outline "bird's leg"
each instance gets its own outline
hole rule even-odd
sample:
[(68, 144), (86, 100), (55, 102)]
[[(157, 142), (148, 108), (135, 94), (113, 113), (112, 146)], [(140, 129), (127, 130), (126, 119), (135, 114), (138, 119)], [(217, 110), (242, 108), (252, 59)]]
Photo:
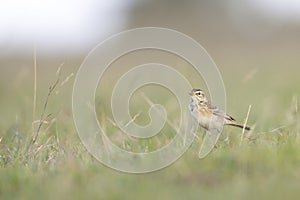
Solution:
[(230, 139), (228, 135), (228, 132), (226, 131), (222, 131), (222, 136), (224, 139), (224, 141), (226, 145), (230, 145)]

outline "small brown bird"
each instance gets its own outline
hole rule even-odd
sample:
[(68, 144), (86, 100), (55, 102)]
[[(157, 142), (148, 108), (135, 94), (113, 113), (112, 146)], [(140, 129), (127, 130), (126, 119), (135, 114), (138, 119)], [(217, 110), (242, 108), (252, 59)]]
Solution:
[(245, 128), (245, 130), (251, 130), (251, 128), (247, 126), (242, 125), (236, 122), (234, 118), (227, 114), (223, 111), (212, 105), (211, 104), (202, 90), (198, 89), (192, 89), (190, 93), (189, 94), (191, 97), (191, 103), (189, 104), (189, 108), (191, 113), (193, 117), (197, 122), (200, 126), (207, 130), (217, 129), (218, 131), (224, 125), (228, 125), (237, 127), (241, 128)]

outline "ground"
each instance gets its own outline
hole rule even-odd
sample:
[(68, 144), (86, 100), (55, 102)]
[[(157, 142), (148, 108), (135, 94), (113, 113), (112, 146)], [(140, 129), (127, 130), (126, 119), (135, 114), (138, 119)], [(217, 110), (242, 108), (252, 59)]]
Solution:
[[(282, 66), (267, 66), (252, 69), (228, 66), (224, 66), (220, 68), (225, 84), (227, 97), (227, 111), (241, 122), (247, 114), (248, 105), (252, 106), (248, 121), (248, 124), (254, 127), (253, 131), (246, 133), (241, 143), (241, 130), (233, 127), (224, 128), (230, 138), (229, 145), (221, 139), (214, 150), (204, 159), (199, 160), (197, 156), (201, 143), (203, 131), (199, 130), (199, 139), (195, 140), (189, 150), (178, 160), (170, 166), (155, 172), (144, 174), (130, 174), (118, 172), (103, 165), (91, 156), (81, 143), (74, 126), (70, 104), (73, 78), (67, 83), (63, 85), (59, 84), (50, 96), (46, 110), (43, 109), (50, 86), (57, 78), (54, 68), (48, 69), (38, 68), (38, 84), (36, 114), (35, 119), (38, 120), (43, 112), (47, 123), (43, 123), (35, 144), (31, 143), (38, 128), (39, 121), (34, 123), (34, 133), (32, 133), (33, 91), (33, 66), (15, 69), (16, 74), (8, 70), (4, 70), (0, 88), (1, 92), (0, 157), (0, 199), (7, 199), (254, 199), (296, 199), (300, 194), (300, 130), (298, 106), (298, 101), (299, 88), (297, 84), (298, 80), (299, 68), (293, 66), (288, 70)], [(135, 141), (118, 138), (113, 138), (121, 144), (125, 142), (128, 148), (139, 151), (139, 145), (147, 145), (150, 150), (156, 148), (157, 144), (149, 142), (133, 144)], [(73, 68), (63, 68), (60, 83), (69, 75), (77, 70)], [(114, 128), (106, 116), (99, 114), (101, 119), (107, 124), (108, 131), (114, 133)], [(144, 106), (148, 110), (148, 105), (142, 103), (138, 106)], [(106, 107), (99, 102), (99, 107)], [(13, 81), (7, 77), (14, 77)], [(165, 130), (171, 132), (171, 128)]]

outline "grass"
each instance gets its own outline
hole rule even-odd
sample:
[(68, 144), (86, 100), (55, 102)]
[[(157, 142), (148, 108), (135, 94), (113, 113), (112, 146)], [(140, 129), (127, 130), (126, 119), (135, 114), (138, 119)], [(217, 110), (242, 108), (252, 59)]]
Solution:
[[(297, 199), (300, 194), (300, 129), (297, 97), (293, 79), (281, 86), (278, 82), (273, 86), (284, 87), (284, 96), (281, 91), (261, 94), (260, 87), (263, 83), (272, 81), (272, 76), (265, 76), (258, 71), (258, 75), (251, 78), (239, 88), (234, 82), (238, 82), (243, 79), (232, 79), (232, 75), (224, 74), (228, 98), (228, 111), (242, 121), (246, 117), (248, 104), (252, 106), (247, 124), (255, 124), (256, 128), (253, 132), (245, 132), (242, 143), (240, 143), (242, 131), (234, 128), (224, 129), (229, 133), (231, 144), (227, 145), (221, 139), (211, 154), (201, 161), (197, 157), (201, 140), (196, 140), (182, 158), (169, 167), (153, 173), (137, 175), (121, 173), (105, 167), (91, 156), (82, 145), (76, 133), (69, 104), (68, 91), (71, 87), (71, 83), (63, 83), (68, 74), (62, 74), (60, 82), (56, 84), (57, 77), (53, 76), (54, 84), (44, 83), (38, 84), (36, 103), (36, 116), (41, 116), (34, 125), (34, 135), (31, 130), (32, 102), (33, 97), (26, 86), (18, 90), (11, 102), (0, 101), (4, 105), (11, 105), (11, 109), (15, 106), (22, 105), (15, 120), (1, 120), (0, 133), (0, 199), (171, 199)], [(99, 114), (99, 119), (103, 119), (107, 129), (115, 142), (122, 147), (134, 149), (138, 152), (140, 146), (149, 146), (150, 150), (162, 145), (156, 142), (162, 140), (166, 142), (172, 134), (139, 143), (129, 138), (113, 137), (114, 133), (118, 131), (108, 119)], [(148, 107), (147, 103), (134, 96), (142, 110), (132, 108), (132, 116), (141, 111), (143, 112), (137, 119), (142, 123), (148, 120), (144, 112)], [(163, 100), (172, 114), (171, 121), (176, 119), (176, 107), (171, 103), (167, 95), (156, 101)], [(99, 108), (98, 113), (107, 106), (99, 100)], [(3, 107), (3, 114), (9, 114), (10, 110)], [(148, 92), (149, 98), (155, 97), (155, 93)], [(166, 127), (166, 131), (172, 132), (172, 127)], [(9, 88), (1, 87), (5, 94)], [(241, 68), (239, 73), (246, 74)], [(45, 89), (51, 84), (50, 90)], [(278, 73), (287, 73), (278, 70)]]

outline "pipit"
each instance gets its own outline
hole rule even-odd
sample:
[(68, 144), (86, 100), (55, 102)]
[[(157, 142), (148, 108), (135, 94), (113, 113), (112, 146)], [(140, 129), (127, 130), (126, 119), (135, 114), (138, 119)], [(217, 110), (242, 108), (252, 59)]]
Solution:
[(223, 111), (212, 105), (208, 99), (203, 91), (199, 89), (192, 89), (190, 93), (189, 94), (191, 97), (191, 103), (189, 104), (189, 108), (193, 118), (194, 118), (199, 125), (200, 126), (209, 131), (214, 130), (212, 129), (221, 130), (224, 124), (225, 125), (235, 126), (236, 127), (243, 128), (246, 130), (251, 130), (251, 128), (250, 127), (239, 124), (234, 118), (227, 114)]

